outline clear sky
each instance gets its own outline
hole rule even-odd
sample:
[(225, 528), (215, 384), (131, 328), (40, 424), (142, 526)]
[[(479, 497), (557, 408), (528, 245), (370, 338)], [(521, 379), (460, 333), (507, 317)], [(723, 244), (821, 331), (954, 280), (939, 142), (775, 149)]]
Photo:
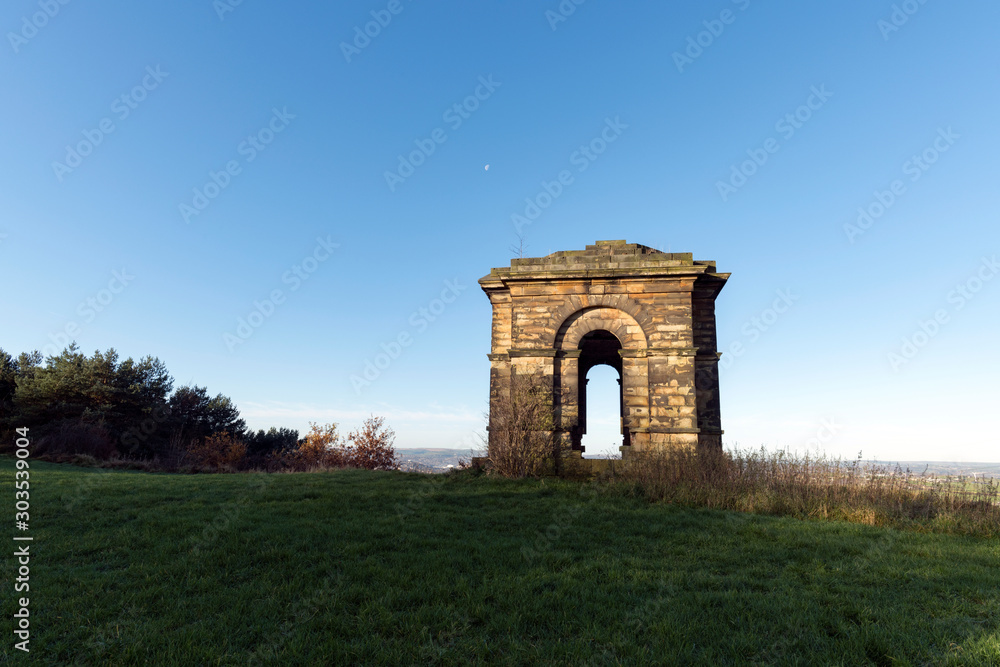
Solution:
[[(195, 383), (234, 398), (250, 425), (306, 428), (310, 419), (353, 428), (371, 412), (387, 416), (400, 447), (469, 446), (487, 406), (490, 306), (475, 280), (510, 261), (517, 214), (529, 256), (582, 247), (599, 239), (623, 239), (714, 261), (733, 276), (717, 302), (725, 444), (821, 450), (846, 457), (997, 461), (1000, 301), (998, 205), (1000, 6), (987, 0), (807, 3), (748, 0), (689, 3), (618, 2), (378, 1), (330, 3), (187, 0), (159, 3), (8, 0), (0, 11), (0, 281), (0, 346), (11, 352), (56, 348), (74, 338), (86, 352), (114, 347), (124, 356), (158, 355), (180, 384)], [(551, 201), (538, 195), (566, 169), (573, 178)], [(385, 347), (396, 357), (357, 382)], [(595, 444), (615, 438), (609, 426), (593, 434)]]

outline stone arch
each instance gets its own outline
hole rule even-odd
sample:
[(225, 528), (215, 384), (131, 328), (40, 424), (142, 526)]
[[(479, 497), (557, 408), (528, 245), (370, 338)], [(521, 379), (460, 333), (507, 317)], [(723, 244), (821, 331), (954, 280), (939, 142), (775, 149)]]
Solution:
[[(559, 324), (553, 345), (556, 355), (553, 370), (562, 426), (569, 435), (572, 450), (583, 451), (582, 438), (586, 431), (587, 393), (587, 375), (594, 361), (588, 361), (585, 341), (596, 334), (609, 333), (617, 342), (616, 363), (609, 363), (619, 374), (619, 394), (622, 424), (623, 445), (629, 441), (630, 433), (648, 426), (649, 410), (645, 352), (648, 346), (648, 338), (638, 319), (628, 312), (618, 307), (599, 303), (587, 305), (572, 313)], [(594, 300), (629, 306), (626, 299), (612, 298)], [(634, 308), (642, 317), (642, 312), (633, 301)], [(584, 299), (572, 299), (579, 304)]]
[(630, 313), (619, 308), (601, 305), (585, 306), (585, 307), (571, 314), (562, 321), (551, 344), (554, 349), (563, 351), (576, 350), (584, 336), (593, 331), (604, 330), (612, 334), (617, 338), (623, 349), (638, 350), (648, 347), (648, 339), (645, 331), (637, 319)]
[[(556, 347), (558, 338), (563, 328), (570, 319), (581, 312), (596, 308), (607, 308), (614, 309), (631, 317), (633, 324), (641, 328), (644, 338), (648, 341), (649, 336), (653, 331), (653, 324), (649, 313), (636, 302), (625, 295), (590, 295), (586, 294), (578, 295), (569, 295), (551, 314), (545, 326), (541, 344), (547, 347)], [(624, 341), (619, 337), (625, 347)]]

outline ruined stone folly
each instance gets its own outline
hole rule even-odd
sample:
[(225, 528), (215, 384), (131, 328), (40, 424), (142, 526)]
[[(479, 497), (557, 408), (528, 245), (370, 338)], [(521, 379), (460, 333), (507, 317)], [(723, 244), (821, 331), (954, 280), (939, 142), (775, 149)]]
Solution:
[(594, 365), (611, 365), (619, 374), (623, 458), (632, 452), (657, 447), (722, 448), (715, 301), (730, 274), (716, 272), (715, 261), (693, 261), (691, 253), (665, 253), (649, 247), (620, 240), (598, 242), (580, 251), (560, 251), (541, 258), (515, 258), (509, 267), (495, 268), (479, 282), (492, 304), (491, 393), (491, 413), (495, 413), (498, 397), (509, 391), (511, 374), (534, 376), (551, 395), (555, 429), (548, 433), (577, 457), (583, 455), (582, 438), (587, 429), (586, 375)]

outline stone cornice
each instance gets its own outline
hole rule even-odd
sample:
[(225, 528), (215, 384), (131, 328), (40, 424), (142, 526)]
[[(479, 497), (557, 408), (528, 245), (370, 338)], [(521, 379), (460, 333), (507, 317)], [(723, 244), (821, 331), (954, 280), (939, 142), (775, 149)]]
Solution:
[(557, 352), (555, 349), (525, 349), (510, 349), (507, 353), (511, 358), (518, 357), (555, 357)]
[(541, 268), (528, 271), (521, 271), (504, 267), (492, 269), (491, 273), (478, 281), (484, 289), (492, 288), (496, 289), (513, 282), (524, 282), (581, 279), (617, 279), (645, 281), (655, 278), (666, 278), (677, 279), (686, 277), (723, 283), (729, 278), (730, 274), (713, 273), (713, 268), (705, 265), (675, 266), (638, 266), (625, 266), (559, 269), (549, 268)]
[[(624, 358), (673, 357), (694, 357), (717, 362), (721, 353), (710, 353), (702, 352), (697, 348), (667, 347), (654, 348), (622, 349), (617, 352)], [(509, 349), (506, 353), (488, 354), (489, 360), (506, 360), (513, 357), (564, 358), (579, 358), (583, 351), (579, 349), (563, 350), (522, 348), (518, 349)]]
[(623, 358), (642, 358), (662, 356), (687, 357), (695, 357), (699, 349), (695, 348), (667, 347), (665, 348), (657, 348), (623, 349), (618, 351)]
[(704, 432), (698, 428), (679, 428), (657, 427), (638, 427), (629, 429), (629, 433), (646, 433), (669, 434), (698, 434)]

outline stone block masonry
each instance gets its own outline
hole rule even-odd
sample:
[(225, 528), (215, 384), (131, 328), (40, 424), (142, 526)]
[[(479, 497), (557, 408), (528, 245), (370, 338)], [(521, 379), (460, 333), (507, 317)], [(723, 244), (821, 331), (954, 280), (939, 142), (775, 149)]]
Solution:
[(504, 391), (509, 391), (511, 374), (532, 375), (551, 391), (556, 428), (551, 434), (578, 458), (583, 454), (582, 438), (586, 430), (586, 374), (594, 365), (605, 364), (618, 370), (621, 387), (622, 456), (645, 449), (663, 447), (721, 448), (722, 429), (719, 391), (715, 301), (730, 275), (717, 272), (715, 262), (693, 260), (691, 253), (665, 253), (646, 246), (619, 241), (599, 241), (580, 251), (560, 251), (541, 258), (512, 259), (510, 267), (495, 268), (478, 282), (492, 303), (491, 386), (491, 412)]

